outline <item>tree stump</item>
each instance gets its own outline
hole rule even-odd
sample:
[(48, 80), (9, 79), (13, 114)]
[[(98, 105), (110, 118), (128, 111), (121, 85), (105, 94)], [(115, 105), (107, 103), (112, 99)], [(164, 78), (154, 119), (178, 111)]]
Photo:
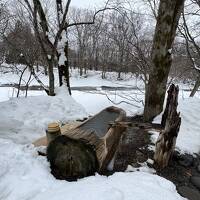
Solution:
[(168, 96), (166, 106), (162, 119), (162, 125), (164, 126), (164, 130), (161, 131), (158, 139), (156, 143), (156, 148), (154, 156), (154, 158), (156, 165), (160, 168), (165, 168), (168, 164), (170, 158), (174, 150), (176, 142), (176, 138), (177, 138), (181, 122), (180, 113), (177, 112), (179, 87), (172, 84), (169, 89), (168, 92)]
[(51, 171), (52, 174), (58, 179), (70, 181), (74, 181), (80, 178), (86, 177), (87, 176), (94, 175), (98, 170), (99, 166), (96, 155), (95, 151), (92, 145), (88, 144), (84, 141), (80, 139), (78, 140), (70, 138), (64, 135), (62, 135), (57, 137), (52, 141), (51, 141), (47, 148), (47, 158), (50, 163)]

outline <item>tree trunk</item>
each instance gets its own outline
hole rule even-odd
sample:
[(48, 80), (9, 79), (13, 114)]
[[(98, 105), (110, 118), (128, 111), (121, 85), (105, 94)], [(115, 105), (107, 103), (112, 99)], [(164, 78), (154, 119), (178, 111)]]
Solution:
[(83, 74), (82, 65), (81, 62), (79, 68), (80, 66), (80, 74), (78, 75), (82, 76)]
[(67, 41), (64, 51), (65, 51), (65, 55), (67, 59), (65, 62), (65, 66), (64, 77), (65, 75), (66, 82), (70, 96), (72, 94), (71, 91), (70, 80), (69, 65), (69, 61), (68, 48), (69, 50), (68, 45), (68, 41)]
[(19, 96), (20, 90), (22, 78), (24, 74), (24, 73), (26, 70), (28, 66), (24, 68), (20, 76), (19, 83), (18, 82), (18, 86), (17, 99)]
[(32, 71), (31, 72), (34, 77), (36, 80), (45, 91), (47, 94), (48, 96), (50, 92), (49, 93), (49, 88), (46, 87), (38, 77), (35, 72), (33, 67), (32, 66)]
[(200, 74), (199, 74), (196, 81), (193, 89), (190, 95), (190, 97), (194, 97), (195, 93), (197, 92), (199, 87), (200, 87)]
[(94, 68), (95, 71), (98, 71), (99, 61), (99, 57), (98, 46), (96, 49), (95, 55)]
[[(48, 34), (47, 34), (49, 31), (48, 25), (45, 13), (42, 7), (40, 0), (33, 0), (34, 8), (33, 16), (34, 24), (34, 28), (35, 32), (43, 53), (44, 54), (48, 64), (49, 82), (49, 94), (50, 96), (54, 96), (55, 95), (54, 90), (54, 75), (53, 71), (54, 63), (54, 56), (52, 58), (52, 55), (54, 55), (54, 47), (53, 46), (49, 39)], [(49, 50), (51, 51), (51, 57), (49, 60)], [(31, 6), (28, 2), (27, 5), (31, 10)], [(41, 31), (40, 33), (39, 23), (42, 30), (42, 32)], [(47, 48), (49, 49), (48, 52), (46, 48)], [(41, 38), (41, 33), (42, 33), (42, 37)], [(39, 21), (38, 19), (39, 16)], [(27, 2), (29, 1), (25, 1)]]
[[(173, 97), (174, 89), (174, 85), (171, 85), (168, 91), (168, 93), (166, 105), (165, 110), (162, 116), (161, 124), (163, 128), (165, 128), (167, 119), (169, 114), (169, 110), (171, 105), (170, 106), (171, 100)], [(177, 89), (178, 91), (178, 88)]]
[(79, 49), (78, 60), (79, 74), (81, 77), (83, 74), (83, 56), (82, 49), (83, 48), (79, 47), (80, 51)]
[(49, 96), (55, 96), (54, 89), (54, 74), (53, 69), (54, 63), (53, 65), (53, 60), (52, 59), (47, 62), (49, 62), (48, 65), (49, 81)]
[[(59, 78), (60, 86), (62, 86), (64, 82), (65, 83), (66, 83), (67, 88), (68, 86), (68, 91), (71, 96), (70, 78), (69, 77), (69, 61), (68, 48), (68, 44), (67, 35), (64, 34), (67, 34), (67, 30), (64, 30), (64, 32), (60, 41), (61, 46), (62, 44), (60, 51), (59, 49), (58, 60), (59, 60), (58, 64), (59, 74)], [(64, 37), (66, 38), (63, 38)]]
[(87, 73), (87, 62), (85, 58), (84, 60), (84, 75), (88, 74)]
[[(31, 80), (31, 77), (32, 77), (32, 72), (31, 71), (29, 76), (28, 81), (27, 80), (26, 87), (25, 88), (27, 88), (25, 89), (25, 97), (27, 97), (28, 96), (28, 88), (29, 88), (29, 84)], [(31, 70), (32, 71), (32, 70)]]
[(105, 64), (106, 66), (105, 61), (102, 65), (102, 77), (101, 75), (102, 79), (106, 79), (106, 69), (104, 68), (106, 68)]
[(156, 143), (156, 148), (154, 156), (154, 159), (157, 166), (162, 169), (166, 167), (173, 152), (176, 144), (176, 138), (177, 138), (181, 122), (180, 113), (177, 112), (178, 100), (178, 96), (179, 88), (172, 84), (169, 89), (168, 92), (167, 105), (164, 114), (163, 113), (162, 124), (166, 126), (165, 127), (163, 131), (161, 131), (161, 132), (158, 139)]
[(172, 60), (171, 57), (171, 50), (179, 20), (184, 4), (184, 0), (161, 0), (160, 2), (156, 28), (153, 43), (152, 52), (151, 54), (153, 67), (149, 75), (149, 80), (147, 89), (145, 94), (145, 98), (144, 119), (146, 121), (150, 121), (163, 110), (163, 106), (166, 90), (167, 82)]
[(38, 74), (39, 70), (39, 66), (37, 62), (36, 67), (36, 71)]
[(118, 78), (116, 79), (121, 80), (121, 71), (118, 71)]
[(46, 77), (48, 74), (48, 70), (46, 65), (44, 67), (44, 71)]

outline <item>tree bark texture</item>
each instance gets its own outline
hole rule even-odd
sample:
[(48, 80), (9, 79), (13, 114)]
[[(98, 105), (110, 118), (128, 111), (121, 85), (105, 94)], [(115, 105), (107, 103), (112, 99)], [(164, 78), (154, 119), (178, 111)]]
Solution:
[(161, 132), (158, 139), (156, 143), (156, 148), (154, 156), (154, 159), (157, 166), (162, 169), (163, 168), (167, 167), (170, 158), (174, 150), (176, 142), (176, 138), (177, 138), (181, 122), (180, 113), (177, 112), (179, 87), (172, 84), (169, 89), (168, 92), (167, 105), (164, 113), (162, 119), (162, 124), (166, 126), (165, 127), (163, 131), (161, 131)]
[(54, 91), (55, 87), (54, 82), (54, 75), (53, 68), (54, 64), (53, 63), (53, 59), (49, 60), (48, 66), (49, 80), (49, 95), (51, 96), (55, 96), (55, 92)]
[(184, 5), (184, 0), (161, 0), (160, 2), (158, 14), (156, 27), (153, 42), (152, 53), (151, 51), (152, 63), (153, 65), (149, 75), (149, 80), (145, 96), (144, 121), (150, 121), (163, 110), (163, 105), (166, 91), (166, 87), (168, 76), (170, 69), (172, 60), (171, 57), (171, 50), (172, 46), (175, 36), (178, 24), (179, 19)]
[(47, 152), (47, 158), (50, 163), (51, 171), (52, 174), (58, 179), (66, 180), (70, 181), (74, 181), (80, 178), (86, 177), (87, 176), (94, 175), (96, 171), (98, 171), (99, 166), (95, 151), (91, 145), (86, 143), (85, 141), (78, 140), (70, 138), (64, 135), (62, 135), (57, 137), (48, 145)]

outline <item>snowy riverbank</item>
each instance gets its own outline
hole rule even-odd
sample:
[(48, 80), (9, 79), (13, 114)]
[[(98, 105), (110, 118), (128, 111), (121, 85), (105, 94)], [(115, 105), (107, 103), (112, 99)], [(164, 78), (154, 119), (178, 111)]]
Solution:
[[(143, 172), (132, 172), (116, 173), (109, 177), (97, 175), (82, 179), (77, 182), (69, 182), (57, 180), (51, 175), (49, 165), (45, 157), (39, 156), (36, 149), (31, 144), (32, 141), (45, 134), (45, 129), (48, 123), (54, 121), (64, 123), (85, 117), (89, 114), (94, 114), (107, 106), (114, 105), (107, 97), (116, 102), (123, 101), (122, 95), (126, 97), (126, 101), (132, 103), (133, 97), (140, 101), (133, 101), (135, 106), (125, 103), (119, 104), (119, 106), (126, 110), (128, 114), (133, 114), (142, 110), (142, 103), (140, 102), (144, 97), (141, 91), (101, 91), (95, 92), (90, 91), (84, 92), (74, 91), (72, 97), (66, 93), (66, 88), (58, 88), (56, 97), (50, 97), (40, 91), (34, 92), (30, 91), (30, 97), (26, 98), (22, 97), (18, 99), (14, 98), (9, 99), (13, 93), (9, 88), (1, 88), (0, 103), (0, 117), (1, 121), (0, 128), (0, 199), (5, 200), (26, 200), (30, 199), (37, 200), (51, 199), (86, 200), (90, 199), (99, 200), (147, 200), (179, 200), (184, 199), (177, 193), (175, 185), (171, 182), (157, 175)], [(182, 118), (182, 123), (181, 128), (177, 142), (177, 148), (182, 152), (194, 153), (200, 151), (200, 130), (198, 122), (200, 121), (199, 108), (200, 102), (200, 98), (188, 98), (188, 94), (180, 92), (179, 108)], [(111, 77), (106, 80), (100, 80), (100, 73), (91, 72), (86, 78), (82, 78), (75, 75), (72, 78), (72, 86), (92, 86), (113, 85), (118, 86), (122, 84), (129, 86), (136, 83), (134, 78), (129, 77), (123, 81), (114, 81), (115, 78)]]

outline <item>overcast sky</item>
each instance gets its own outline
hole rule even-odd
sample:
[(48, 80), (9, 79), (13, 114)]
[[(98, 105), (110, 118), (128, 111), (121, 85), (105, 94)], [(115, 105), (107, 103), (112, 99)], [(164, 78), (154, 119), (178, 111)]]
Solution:
[(85, 8), (91, 8), (91, 9), (95, 7), (99, 7), (104, 4), (105, 0), (71, 0), (71, 6), (73, 6)]

